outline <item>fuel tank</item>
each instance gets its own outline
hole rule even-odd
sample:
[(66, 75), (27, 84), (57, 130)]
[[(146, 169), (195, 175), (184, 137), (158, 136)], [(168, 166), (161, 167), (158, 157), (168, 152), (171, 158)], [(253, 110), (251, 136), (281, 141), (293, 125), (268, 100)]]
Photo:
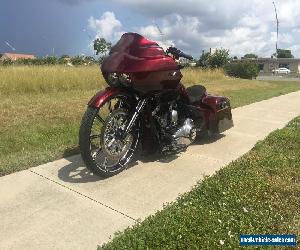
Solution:
[(109, 74), (114, 73), (117, 75), (125, 74), (130, 77), (130, 87), (131, 87), (138, 91), (145, 92), (159, 90), (168, 90), (177, 88), (182, 76), (178, 66), (172, 57), (166, 55), (163, 49), (155, 42), (147, 39), (136, 33), (125, 33), (117, 43), (111, 50), (108, 57), (105, 58), (101, 66), (101, 71), (106, 80)]

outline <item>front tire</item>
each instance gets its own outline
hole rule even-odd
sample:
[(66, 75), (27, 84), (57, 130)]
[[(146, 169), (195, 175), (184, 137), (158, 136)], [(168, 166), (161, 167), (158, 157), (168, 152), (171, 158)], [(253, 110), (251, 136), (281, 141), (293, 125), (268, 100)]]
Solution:
[[(121, 108), (113, 110), (106, 119), (103, 119), (99, 113), (99, 108), (88, 107), (82, 119), (79, 134), (79, 145), (82, 158), (87, 168), (95, 174), (105, 178), (110, 177), (122, 171), (127, 167), (129, 163), (133, 161), (136, 155), (138, 147), (140, 134), (139, 130), (139, 126), (136, 126), (129, 135), (130, 139), (126, 140), (131, 144), (126, 146), (122, 140), (118, 140), (119, 144), (115, 145), (112, 150), (104, 144), (111, 138), (115, 142), (115, 135), (106, 136), (107, 131), (112, 131), (112, 129), (109, 130), (112, 126), (113, 119), (120, 117), (124, 120), (129, 118), (127, 110)], [(120, 145), (123, 146), (120, 152)], [(121, 126), (114, 126), (116, 128)]]

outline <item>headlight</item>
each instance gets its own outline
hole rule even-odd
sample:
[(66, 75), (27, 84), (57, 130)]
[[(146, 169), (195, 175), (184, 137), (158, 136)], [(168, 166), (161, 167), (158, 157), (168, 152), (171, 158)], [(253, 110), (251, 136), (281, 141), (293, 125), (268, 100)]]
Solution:
[(129, 74), (128, 74), (123, 73), (119, 75), (119, 80), (120, 84), (121, 84), (128, 87), (131, 85), (131, 79)]
[(127, 87), (129, 87), (131, 84), (131, 79), (129, 74), (121, 73), (109, 73), (107, 77), (107, 81), (109, 85), (114, 86), (123, 85)]
[(119, 81), (118, 76), (118, 74), (116, 73), (109, 73), (107, 78), (108, 84), (113, 86), (117, 86)]

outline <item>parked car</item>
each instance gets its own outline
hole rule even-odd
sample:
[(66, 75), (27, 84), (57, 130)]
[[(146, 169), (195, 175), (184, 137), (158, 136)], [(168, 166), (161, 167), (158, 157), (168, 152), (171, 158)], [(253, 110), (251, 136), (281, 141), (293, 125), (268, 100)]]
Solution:
[(271, 71), (274, 73), (277, 74), (289, 74), (291, 71), (289, 69), (285, 68), (279, 68)]

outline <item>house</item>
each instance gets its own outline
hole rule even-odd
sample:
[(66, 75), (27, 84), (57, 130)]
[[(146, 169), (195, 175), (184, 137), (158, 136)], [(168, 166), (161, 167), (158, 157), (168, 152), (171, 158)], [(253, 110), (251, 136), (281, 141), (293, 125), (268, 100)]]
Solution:
[(0, 60), (2, 61), (6, 59), (11, 59), (9, 60), (15, 61), (19, 59), (33, 59), (37, 58), (33, 55), (29, 54), (23, 54), (9, 53), (5, 53), (1, 56)]

